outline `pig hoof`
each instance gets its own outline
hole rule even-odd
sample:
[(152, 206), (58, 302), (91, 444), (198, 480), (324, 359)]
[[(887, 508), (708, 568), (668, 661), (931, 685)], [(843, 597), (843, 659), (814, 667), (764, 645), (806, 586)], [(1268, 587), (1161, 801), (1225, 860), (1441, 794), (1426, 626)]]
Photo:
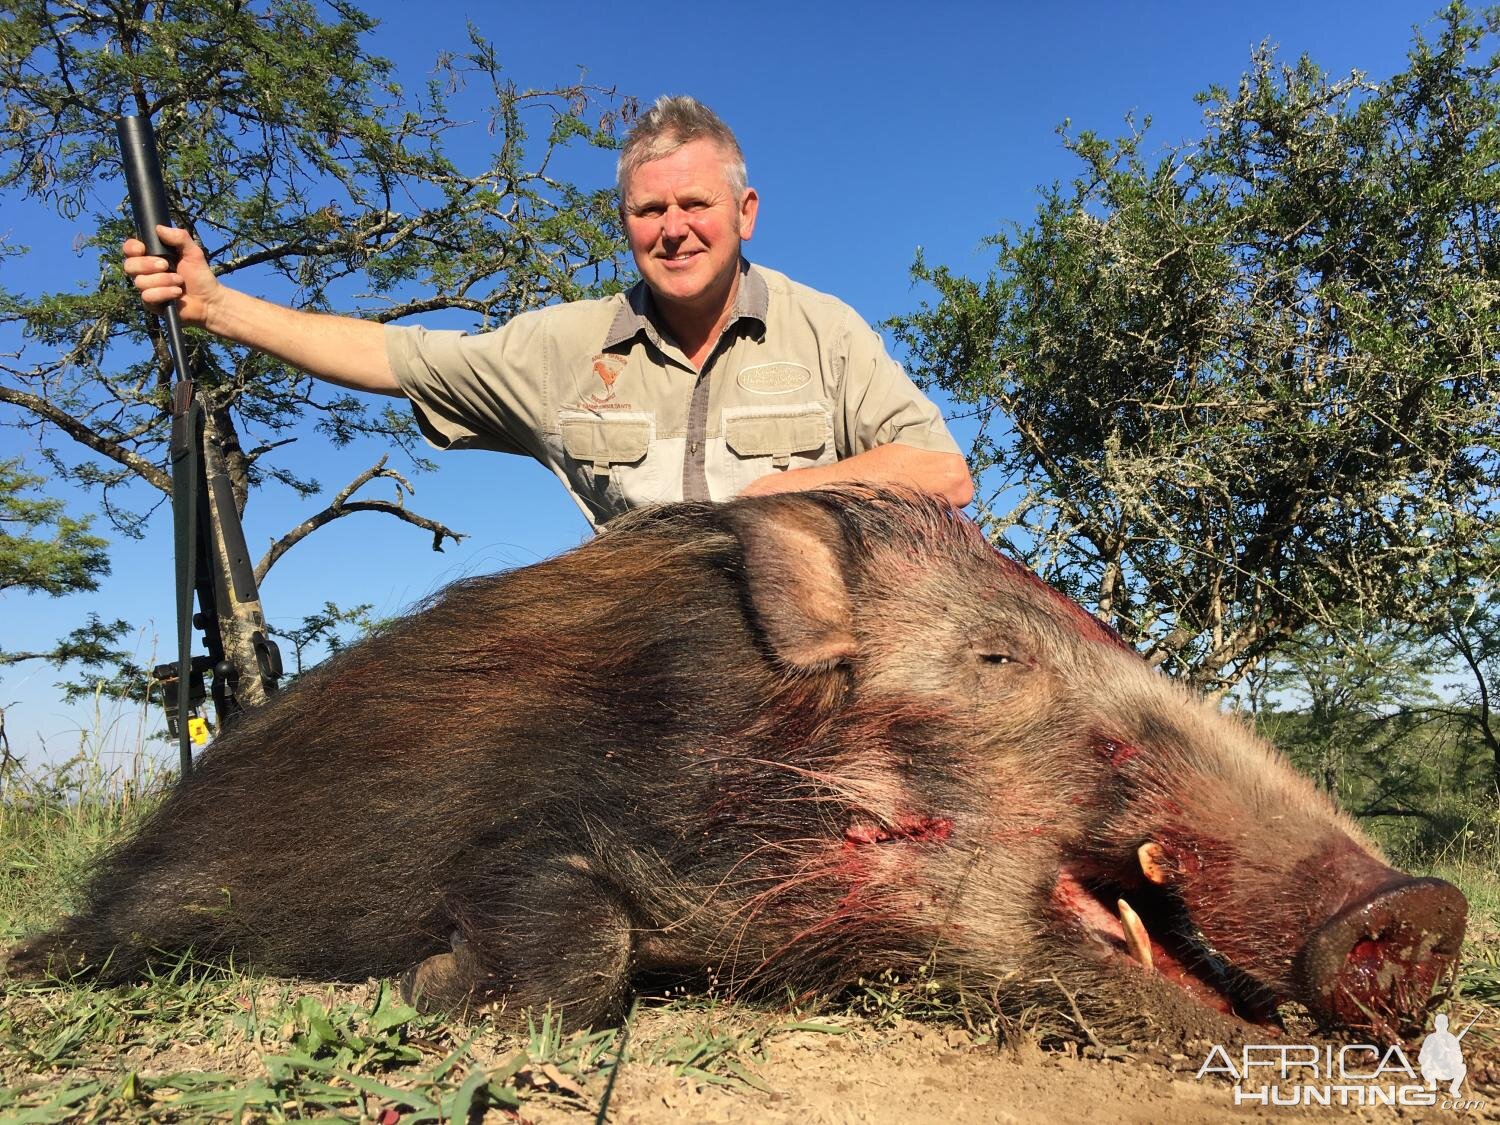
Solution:
[(451, 939), (451, 951), (430, 956), (415, 965), (404, 974), (400, 982), (400, 991), (404, 1000), (423, 1014), (463, 1017), (469, 1014), (475, 1005), (475, 994), (487, 975), (474, 954), (470, 944), (455, 931)]

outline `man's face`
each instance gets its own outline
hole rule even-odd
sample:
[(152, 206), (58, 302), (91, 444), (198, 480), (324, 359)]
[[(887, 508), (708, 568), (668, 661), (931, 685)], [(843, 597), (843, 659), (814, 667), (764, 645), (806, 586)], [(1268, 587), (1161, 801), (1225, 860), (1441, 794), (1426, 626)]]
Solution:
[(627, 239), (641, 275), (660, 303), (701, 314), (720, 313), (727, 308), (735, 288), (741, 241), (751, 237), (758, 206), (757, 194), (750, 188), (736, 201), (725, 171), (725, 157), (715, 142), (702, 139), (687, 143), (668, 156), (641, 165), (627, 180), (624, 214)]

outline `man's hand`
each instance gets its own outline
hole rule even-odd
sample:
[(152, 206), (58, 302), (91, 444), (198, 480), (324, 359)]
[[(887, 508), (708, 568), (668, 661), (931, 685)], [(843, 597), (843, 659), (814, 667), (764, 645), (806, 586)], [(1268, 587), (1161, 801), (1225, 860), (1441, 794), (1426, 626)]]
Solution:
[(139, 239), (128, 239), (123, 244), (123, 271), (131, 278), (143, 302), (158, 313), (173, 299), (179, 302), (179, 314), (184, 323), (201, 327), (208, 327), (209, 311), (221, 288), (201, 248), (183, 229), (158, 224), (156, 232), (164, 244), (178, 253), (179, 261), (174, 271), (163, 258), (148, 254), (145, 244)]
[(388, 361), (382, 324), (352, 318), (303, 312), (267, 302), (220, 283), (208, 266), (204, 252), (183, 229), (159, 225), (156, 229), (161, 241), (181, 255), (174, 271), (163, 258), (146, 253), (145, 243), (133, 238), (123, 243), (124, 269), (147, 306), (156, 310), (177, 299), (182, 322), (204, 328), (227, 340), (262, 350), (309, 374), (349, 388), (396, 396), (402, 395)]
[(946, 499), (956, 507), (967, 505), (974, 495), (972, 481), (964, 458), (956, 454), (927, 451), (893, 442), (828, 465), (771, 473), (752, 481), (739, 495), (750, 496), (801, 490), (842, 483), (859, 483), (901, 485), (932, 493)]

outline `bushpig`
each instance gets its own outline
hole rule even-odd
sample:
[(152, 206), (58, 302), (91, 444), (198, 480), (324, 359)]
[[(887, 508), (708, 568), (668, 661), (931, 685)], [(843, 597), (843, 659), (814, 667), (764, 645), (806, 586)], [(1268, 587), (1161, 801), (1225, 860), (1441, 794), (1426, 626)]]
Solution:
[(731, 994), (823, 990), (885, 971), (929, 970), (1018, 1012), (1042, 1005), (1115, 1038), (1273, 1019), (1277, 1004), (1300, 1002), (1325, 1024), (1387, 1039), (1416, 1030), (1458, 956), (1467, 903), (1452, 885), (1393, 871), (1353, 823), (1247, 728), (1150, 668), (1103, 624), (994, 549), (973, 524), (939, 502), (898, 492), (851, 488), (642, 510), (565, 555), (505, 574), (457, 581), (417, 612), (330, 659), (208, 748), (193, 775), (100, 864), (81, 911), (13, 952), (10, 972), (87, 971), (120, 981), (163, 954), (234, 955), (265, 971), (337, 979), (402, 974), (406, 993), (427, 1010), (510, 1012), (550, 1003), (579, 1025), (618, 1017), (637, 973), (710, 974)]

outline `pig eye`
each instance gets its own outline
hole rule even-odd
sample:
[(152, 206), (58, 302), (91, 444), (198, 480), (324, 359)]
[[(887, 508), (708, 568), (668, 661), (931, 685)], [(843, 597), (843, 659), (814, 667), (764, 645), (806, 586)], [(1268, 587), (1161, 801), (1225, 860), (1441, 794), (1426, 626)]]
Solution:
[(1021, 666), (1027, 663), (1023, 655), (1010, 647), (1003, 649), (991, 645), (981, 646), (975, 645), (970, 652), (980, 665), (993, 667), (1006, 666)]
[(1024, 640), (1007, 632), (1002, 635), (979, 636), (971, 639), (968, 646), (971, 659), (983, 666), (1025, 666), (1031, 663)]

